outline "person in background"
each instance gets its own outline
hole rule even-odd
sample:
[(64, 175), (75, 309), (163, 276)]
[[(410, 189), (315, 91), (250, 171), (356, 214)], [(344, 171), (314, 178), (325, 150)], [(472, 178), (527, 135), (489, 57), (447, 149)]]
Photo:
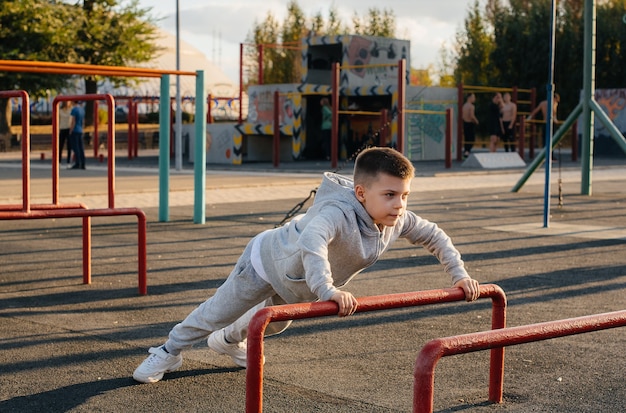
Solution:
[(70, 113), (71, 117), (70, 124), (70, 143), (75, 156), (75, 164), (69, 169), (85, 169), (85, 158), (83, 137), (85, 113), (83, 108), (79, 102), (74, 102), (74, 105)]
[(58, 153), (59, 159), (59, 163), (62, 163), (63, 153), (63, 149), (67, 143), (67, 164), (70, 168), (71, 160), (71, 155), (72, 151), (70, 141), (70, 132), (71, 116), (72, 102), (68, 101), (61, 101), (59, 107), (59, 148)]
[[(547, 100), (542, 100), (532, 112), (528, 115), (527, 120), (532, 120), (540, 111), (542, 115), (542, 119), (545, 123), (547, 119)], [(554, 93), (553, 102), (553, 106), (552, 121), (553, 125), (558, 124), (557, 113), (558, 105), (560, 101), (560, 96), (558, 93)], [(545, 125), (542, 131), (540, 131), (541, 140), (542, 144), (540, 146), (545, 147), (545, 136), (546, 130)]]
[(464, 143), (464, 156), (465, 158), (469, 157), (475, 141), (475, 128), (479, 123), (479, 122), (475, 115), (475, 105), (474, 105), (476, 97), (474, 93), (470, 93), (466, 98), (466, 100), (462, 108), (463, 129)]
[(502, 139), (504, 143), (505, 152), (516, 152), (515, 137), (515, 126), (517, 114), (517, 107), (516, 103), (512, 102), (510, 93), (506, 92), (503, 96), (503, 104), (501, 110), (503, 129)]
[(502, 100), (502, 96), (500, 92), (496, 92), (493, 97), (492, 101), (489, 105), (488, 118), (488, 128), (490, 136), (490, 152), (496, 152), (497, 146), (498, 141), (503, 134), (503, 126), (501, 114)]

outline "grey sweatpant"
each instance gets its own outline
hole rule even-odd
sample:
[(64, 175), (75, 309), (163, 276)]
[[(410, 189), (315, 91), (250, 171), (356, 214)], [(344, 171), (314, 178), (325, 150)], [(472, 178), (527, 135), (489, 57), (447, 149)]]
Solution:
[[(285, 304), (284, 300), (276, 294), (272, 286), (261, 278), (254, 269), (250, 260), (253, 240), (249, 242), (234, 268), (224, 283), (216, 290), (215, 294), (196, 308), (180, 323), (171, 330), (165, 346), (170, 353), (175, 355), (197, 343), (205, 339), (214, 331), (224, 328), (226, 339), (230, 342), (242, 342), (247, 336), (248, 324), (256, 312), (260, 309), (267, 306)], [(291, 321), (270, 323), (266, 329), (265, 336), (279, 333), (288, 327)]]

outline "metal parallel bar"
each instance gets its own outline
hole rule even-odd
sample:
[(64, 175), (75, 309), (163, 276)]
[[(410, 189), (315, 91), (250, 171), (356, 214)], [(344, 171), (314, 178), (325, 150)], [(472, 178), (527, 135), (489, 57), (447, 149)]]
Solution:
[[(27, 213), (30, 209), (30, 109), (29, 96), (27, 92), (23, 90), (18, 90), (16, 91), (0, 91), (0, 98), (6, 98), (17, 97), (22, 99), (22, 108), (23, 108), (21, 117), (22, 129), (22, 210)], [(57, 164), (53, 161), (53, 165)]]
[[(141, 209), (135, 208), (115, 208), (93, 209), (70, 209), (58, 208), (58, 209), (22, 211), (4, 211), (0, 212), (0, 220), (40, 219), (55, 218), (85, 218), (111, 216), (125, 216), (136, 215), (138, 222), (138, 289), (140, 295), (147, 295), (147, 219), (145, 214)], [(91, 236), (90, 223), (83, 220), (83, 256), (85, 259), (85, 238)], [(85, 283), (90, 283), (90, 266), (88, 271), (86, 271), (84, 266), (83, 277)], [(90, 258), (87, 263), (83, 261), (83, 266), (87, 265), (91, 266)], [(91, 255), (90, 241), (89, 243), (89, 259)], [(87, 223), (89, 228), (84, 228)]]
[[(263, 386), (263, 368), (264, 332), (268, 324), (273, 321), (283, 321), (335, 315), (339, 312), (336, 302), (329, 301), (319, 302), (292, 304), (266, 307), (258, 311), (250, 322), (248, 331), (247, 344), (246, 395), (246, 413), (262, 412)], [(358, 304), (357, 312), (364, 312), (450, 302), (465, 300), (465, 294), (461, 288), (451, 288), (447, 289), (434, 290), (366, 297), (357, 298)], [(498, 329), (504, 328), (506, 324), (506, 297), (503, 290), (499, 286), (492, 284), (480, 285), (480, 298), (492, 298), (492, 329)], [(493, 379), (502, 381), (503, 371), (504, 349), (492, 349), (492, 369)]]
[[(434, 381), (434, 370), (437, 362), (442, 357), (490, 349), (503, 348), (507, 346), (515, 345), (613, 328), (626, 326), (626, 310), (546, 322), (442, 338), (432, 340), (423, 347), (416, 360), (414, 374), (414, 396), (413, 413), (433, 412)], [(501, 383), (494, 383), (490, 376), (489, 393), (489, 400), (496, 403), (502, 402), (502, 388)]]

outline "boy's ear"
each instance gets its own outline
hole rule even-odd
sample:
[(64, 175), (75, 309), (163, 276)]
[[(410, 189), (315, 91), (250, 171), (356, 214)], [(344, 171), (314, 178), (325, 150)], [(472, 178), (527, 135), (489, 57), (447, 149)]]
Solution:
[(356, 197), (359, 202), (363, 202), (365, 199), (365, 195), (364, 197), (365, 192), (365, 188), (362, 185), (358, 184), (354, 186), (354, 190), (355, 194)]

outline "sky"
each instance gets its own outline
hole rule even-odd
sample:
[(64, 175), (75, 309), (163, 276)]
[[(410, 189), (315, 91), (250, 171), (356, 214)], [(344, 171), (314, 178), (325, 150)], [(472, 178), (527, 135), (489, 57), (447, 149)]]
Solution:
[[(152, 16), (158, 19), (157, 24), (163, 29), (176, 35), (176, 6), (178, 2), (180, 29), (180, 39), (200, 50), (234, 82), (238, 82), (239, 52), (239, 44), (245, 41), (254, 24), (263, 21), (270, 11), (282, 23), (287, 10), (288, 0), (139, 0), (139, 8), (150, 8)], [(355, 12), (362, 17), (366, 15), (369, 9), (392, 10), (396, 18), (396, 34), (398, 38), (411, 40), (411, 67), (424, 69), (430, 65), (437, 66), (442, 45), (452, 46), (457, 31), (462, 27), (470, 3), (465, 0), (389, 0), (384, 1), (354, 0), (328, 1), (320, 0), (296, 0), (308, 19), (319, 13), (327, 20), (329, 9), (334, 6), (343, 22), (349, 24)]]

